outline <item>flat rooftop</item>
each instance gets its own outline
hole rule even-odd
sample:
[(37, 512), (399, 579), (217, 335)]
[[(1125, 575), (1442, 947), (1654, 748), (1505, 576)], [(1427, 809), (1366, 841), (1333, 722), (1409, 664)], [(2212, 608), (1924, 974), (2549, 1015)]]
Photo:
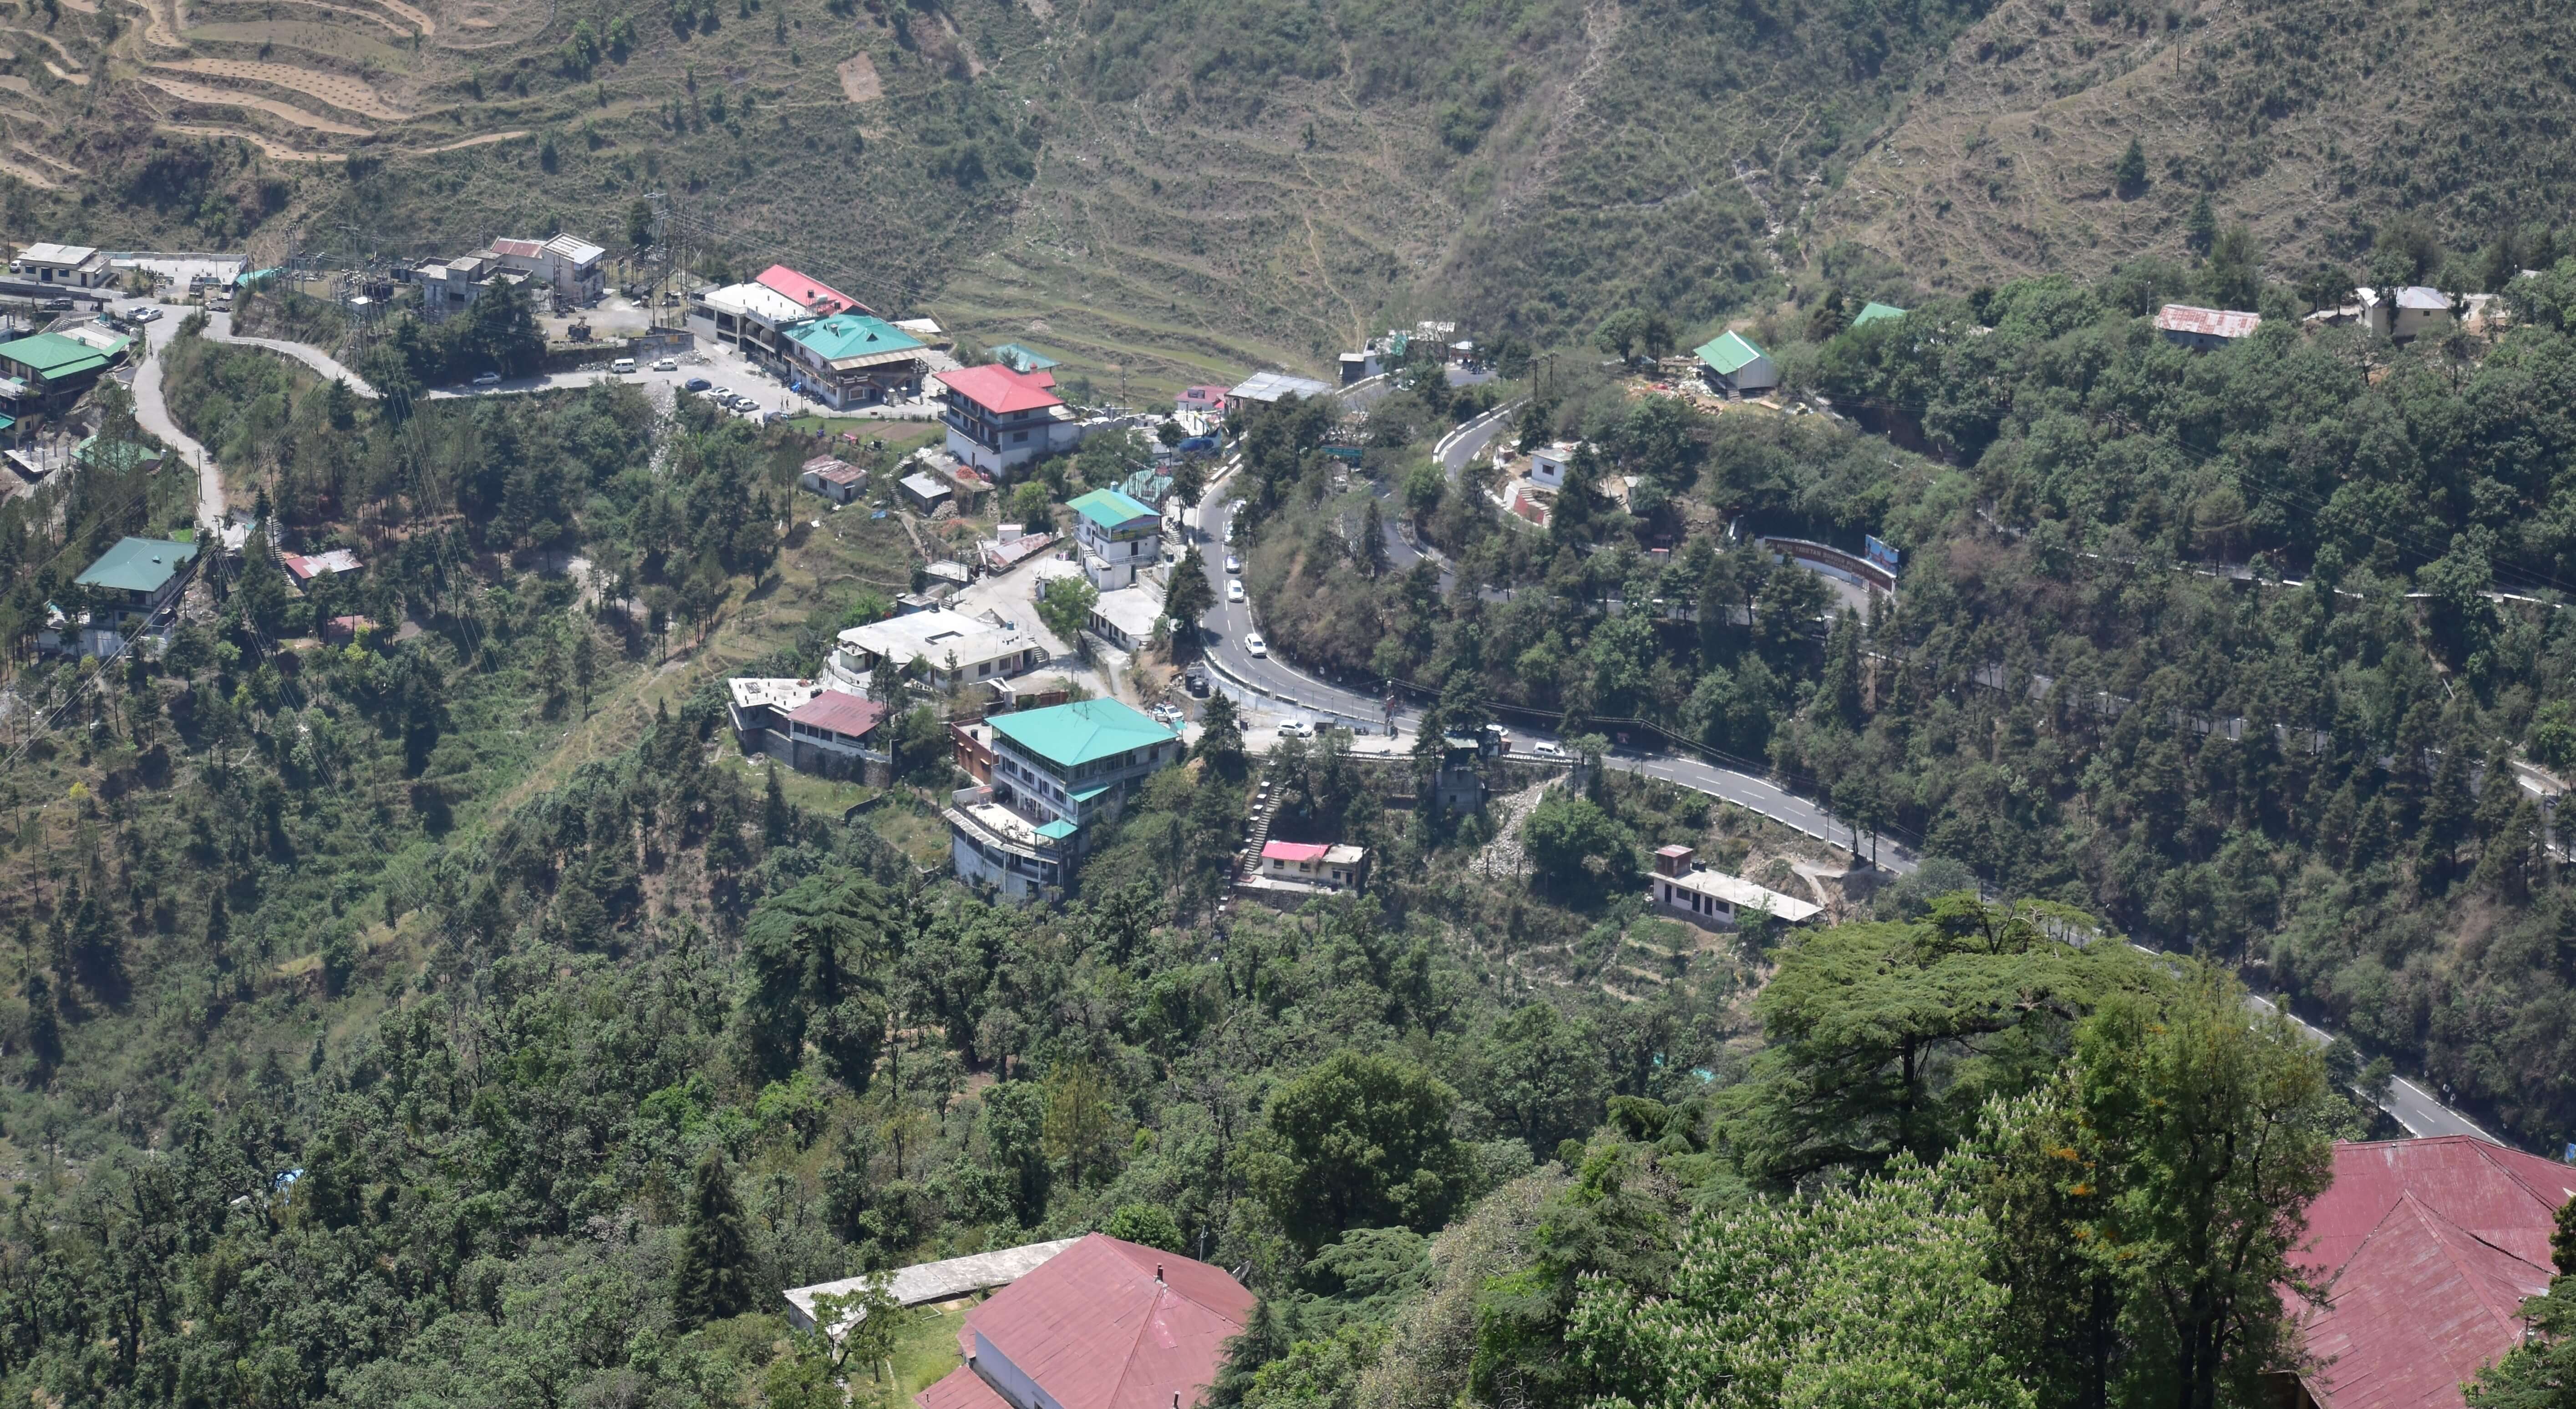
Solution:
[[(1078, 1241), (1070, 1238), (989, 1251), (901, 1268), (892, 1274), (889, 1290), (898, 1305), (908, 1307), (940, 1301), (1007, 1284), (1024, 1276)], [(791, 1315), (803, 1328), (814, 1326), (814, 1303), (819, 1296), (845, 1294), (861, 1289), (867, 1278), (856, 1277), (787, 1290), (782, 1294), (792, 1308)]]
[(946, 669), (946, 657), (953, 652), (959, 665), (970, 665), (1017, 653), (1039, 644), (1035, 635), (991, 620), (943, 608), (895, 617), (842, 631), (838, 639), (842, 646), (874, 656), (884, 656), (906, 666), (916, 659), (926, 659), (936, 668)]

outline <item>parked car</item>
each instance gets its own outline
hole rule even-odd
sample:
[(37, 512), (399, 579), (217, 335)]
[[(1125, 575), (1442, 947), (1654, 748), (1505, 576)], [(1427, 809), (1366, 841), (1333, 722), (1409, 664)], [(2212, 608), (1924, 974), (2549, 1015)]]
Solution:
[(1266, 656), (1267, 652), (1266, 643), (1260, 633), (1254, 632), (1246, 635), (1243, 642), (1245, 649), (1252, 655), (1258, 657)]
[(157, 306), (148, 305), (135, 310), (130, 316), (136, 323), (148, 323), (159, 320), (163, 316), (164, 310)]
[(1303, 722), (1292, 720), (1281, 723), (1277, 728), (1277, 736), (1281, 738), (1304, 738), (1312, 736), (1312, 730)]
[(654, 361), (651, 365), (652, 370), (661, 372), (676, 371), (678, 364), (675, 359), (665, 357)]
[(1242, 571), (1239, 557), (1233, 554), (1228, 554), (1225, 559), (1224, 566), (1225, 572), (1229, 574), (1238, 574)]
[(687, 392), (698, 392), (710, 390), (712, 384), (704, 377), (693, 377), (684, 382), (682, 389)]
[(1243, 586), (1239, 578), (1227, 582), (1226, 600), (1230, 603), (1239, 603), (1245, 601), (1245, 594)]
[(472, 378), (472, 384), (477, 386), (498, 385), (502, 379), (498, 373), (487, 371)]
[(1184, 685), (1190, 695), (1199, 698), (1207, 698), (1211, 691), (1211, 683), (1204, 669), (1194, 666), (1184, 675)]

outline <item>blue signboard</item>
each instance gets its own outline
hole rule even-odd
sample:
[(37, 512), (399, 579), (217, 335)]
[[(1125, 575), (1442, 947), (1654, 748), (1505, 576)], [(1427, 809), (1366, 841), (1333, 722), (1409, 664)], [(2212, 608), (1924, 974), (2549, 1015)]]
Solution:
[(1897, 570), (1901, 561), (1901, 553), (1874, 536), (1865, 535), (1865, 554), (1868, 561), (1892, 572)]

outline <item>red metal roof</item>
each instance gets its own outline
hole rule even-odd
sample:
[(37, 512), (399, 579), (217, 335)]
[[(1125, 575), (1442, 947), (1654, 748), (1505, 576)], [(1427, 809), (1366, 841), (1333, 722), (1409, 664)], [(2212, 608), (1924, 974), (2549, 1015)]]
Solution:
[(2155, 325), (2160, 330), (2233, 339), (2251, 335), (2261, 323), (2261, 315), (2253, 312), (2219, 310), (2179, 304), (2163, 305), (2156, 316)]
[(2520, 1301), (2547, 1290), (2551, 1274), (2549, 1243), (2556, 1207), (2576, 1192), (2576, 1169), (2469, 1137), (2452, 1137), (2336, 1145), (2333, 1182), (2308, 1210), (2311, 1234), (2298, 1259), (2311, 1278), (2327, 1289), (2322, 1307), (2293, 1303), (2317, 1368), (2303, 1379), (2323, 1409), (2459, 1409), (2462, 1381), (2521, 1341)]
[(1052, 407), (1063, 403), (1050, 391), (1054, 378), (1044, 371), (1024, 374), (997, 363), (936, 373), (935, 378), (960, 395), (991, 412), (1001, 414)]
[(503, 238), (492, 241), (490, 248), (494, 254), (501, 256), (533, 259), (540, 256), (543, 246), (539, 241)]
[(863, 736), (882, 722), (887, 712), (885, 705), (845, 691), (825, 690), (788, 714), (787, 718), (792, 722), (855, 737)]
[[(1177, 1395), (1184, 1409), (1194, 1409), (1223, 1362), (1223, 1343), (1241, 1331), (1255, 1305), (1253, 1295), (1222, 1270), (1194, 1260), (1094, 1233), (996, 1294), (968, 1315), (959, 1335), (961, 1353), (979, 1356), (979, 1342), (1006, 1364), (982, 1366), (985, 1374), (1005, 1379), (1013, 1370), (1035, 1382), (1061, 1409), (1170, 1409)], [(915, 1397), (922, 1409), (995, 1409), (960, 1385), (934, 1399), (948, 1379)]]
[(1281, 841), (1270, 841), (1265, 843), (1261, 853), (1262, 859), (1295, 862), (1314, 862), (1323, 860), (1329, 848), (1325, 845), (1292, 843)]
[(1010, 1403), (981, 1378), (971, 1366), (962, 1365), (915, 1395), (914, 1402), (922, 1409), (1013, 1409)]
[(773, 264), (756, 276), (754, 282), (796, 302), (821, 316), (828, 316), (854, 310), (864, 314), (870, 312), (856, 300), (823, 283), (786, 266)]

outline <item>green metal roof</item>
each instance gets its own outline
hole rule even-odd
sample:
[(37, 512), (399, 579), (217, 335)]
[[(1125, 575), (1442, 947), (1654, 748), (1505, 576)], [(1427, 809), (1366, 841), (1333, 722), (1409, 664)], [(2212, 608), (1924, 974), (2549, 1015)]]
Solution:
[(1108, 784), (1090, 789), (1073, 791), (1070, 795), (1071, 799), (1078, 804), (1086, 804), (1109, 792)]
[(989, 720), (995, 732), (1018, 747), (1061, 768), (1068, 769), (1176, 738), (1173, 732), (1137, 710), (1115, 700), (1095, 699), (994, 716)]
[(75, 580), (80, 586), (144, 592), (157, 591), (199, 552), (196, 544), (127, 536), (104, 554)]
[(24, 366), (49, 380), (105, 367), (108, 359), (97, 350), (79, 341), (54, 333), (45, 333), (0, 344), (0, 360)]
[(787, 336), (828, 361), (918, 350), (924, 345), (881, 318), (845, 313), (806, 322), (788, 330)]
[(1016, 343), (1005, 343), (991, 347), (988, 351), (995, 362), (1004, 363), (1023, 373), (1051, 369), (1061, 365), (1060, 361)]
[(1906, 315), (1907, 310), (1872, 300), (1853, 318), (1850, 326), (1857, 327), (1881, 320), (1899, 319)]
[(1078, 825), (1059, 819), (1034, 827), (1037, 834), (1052, 841), (1061, 841), (1074, 835), (1079, 831)]
[(1721, 374), (1731, 375), (1756, 360), (1768, 356), (1761, 349), (1737, 332), (1728, 331), (1695, 350), (1695, 354), (1705, 363)]
[(1140, 518), (1155, 518), (1157, 511), (1115, 489), (1102, 489), (1089, 492), (1069, 502), (1068, 508), (1106, 529), (1116, 529), (1127, 525)]
[(155, 453), (140, 443), (129, 441), (112, 442), (103, 447), (99, 445), (97, 436), (93, 435), (78, 442), (74, 450), (74, 459), (85, 467), (105, 463), (119, 470), (130, 470), (141, 460), (155, 457)]

